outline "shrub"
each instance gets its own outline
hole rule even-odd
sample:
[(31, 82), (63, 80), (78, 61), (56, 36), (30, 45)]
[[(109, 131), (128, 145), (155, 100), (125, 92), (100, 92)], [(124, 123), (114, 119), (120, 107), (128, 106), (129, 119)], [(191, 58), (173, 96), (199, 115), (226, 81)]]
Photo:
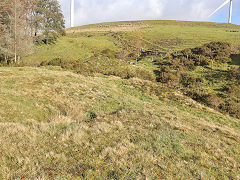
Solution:
[(230, 57), (218, 56), (217, 55), (215, 59), (217, 62), (224, 63), (230, 63), (232, 60)]
[(179, 83), (179, 78), (176, 74), (171, 72), (170, 69), (170, 67), (168, 66), (163, 66), (162, 68), (161, 66), (157, 79), (158, 82), (167, 83), (168, 83), (169, 86), (177, 86)]
[(87, 112), (85, 118), (85, 120), (90, 121), (88, 120), (92, 120), (96, 118), (97, 118), (97, 117), (96, 113), (91, 111), (92, 112)]
[(192, 59), (188, 58), (190, 59), (184, 58), (182, 58), (181, 61), (184, 66), (189, 70), (194, 70), (195, 68), (195, 63)]
[(63, 62), (64, 61), (60, 58), (56, 58), (52, 59), (51, 61), (49, 61), (47, 65), (54, 66), (61, 66)]
[(211, 94), (203, 92), (199, 90), (198, 91), (190, 90), (192, 91), (187, 91), (186, 95), (190, 97), (194, 100), (200, 103), (202, 103), (208, 106), (213, 108), (218, 109), (221, 104), (223, 101), (216, 95)]
[(48, 61), (44, 61), (40, 63), (40, 66), (47, 66), (48, 65)]
[(174, 69), (179, 69), (180, 67), (184, 67), (183, 66), (180, 59), (178, 58), (176, 58), (172, 60), (171, 60), (170, 64), (171, 62), (171, 67)]
[(226, 84), (228, 85), (224, 85), (222, 89), (222, 91), (228, 94), (230, 98), (231, 97), (239, 97), (240, 99), (240, 87), (238, 85), (230, 84)]
[(186, 95), (190, 97), (194, 100), (201, 103), (205, 103), (206, 101), (207, 96), (208, 98), (208, 94), (206, 94), (200, 91), (198, 91), (190, 90), (192, 91), (188, 91), (187, 90)]
[(223, 100), (216, 95), (208, 95), (205, 100), (205, 103), (206, 105), (215, 109), (218, 109), (219, 107), (223, 102)]
[(139, 68), (135, 70), (135, 77), (137, 77), (144, 80), (155, 81), (156, 79), (153, 73), (152, 72), (141, 68), (140, 70)]
[(115, 58), (115, 52), (110, 50), (111, 49), (106, 49), (102, 51), (101, 54), (102, 54), (109, 58)]
[(197, 66), (203, 66), (210, 65), (211, 61), (211, 59), (209, 57), (197, 55), (192, 55), (191, 58), (194, 62), (194, 65)]
[(240, 81), (240, 67), (236, 68), (237, 67), (232, 67), (228, 72), (228, 78), (231, 80), (238, 80), (239, 83)]
[(201, 46), (203, 47), (199, 47), (192, 49), (192, 53), (196, 55), (207, 56), (211, 56), (211, 52), (212, 53), (210, 48), (209, 48), (205, 46)]
[(124, 50), (123, 50), (119, 52), (115, 55), (115, 58), (126, 61), (130, 58), (132, 57), (129, 57), (129, 55), (128, 51)]
[(59, 58), (55, 58), (50, 61), (44, 61), (40, 63), (40, 66), (62, 66), (64, 63), (63, 59)]
[(240, 106), (231, 100), (229, 101), (224, 102), (226, 103), (221, 104), (220, 109), (223, 111), (227, 112), (232, 116), (237, 117), (235, 118), (240, 118)]
[(190, 75), (186, 73), (182, 74), (181, 75), (180, 82), (184, 87), (189, 88), (194, 88), (199, 86), (200, 84), (201, 82), (202, 84), (203, 80), (202, 78), (195, 78)]
[(212, 51), (208, 54), (206, 55), (213, 59), (216, 59), (217, 55), (219, 57), (230, 57), (231, 53), (231, 45), (229, 43), (223, 42), (213, 42), (206, 44), (202, 47), (205, 47), (211, 50)]
[[(215, 60), (216, 62), (223, 63), (227, 63), (231, 62), (231, 57), (230, 59), (231, 53), (231, 46), (229, 43), (221, 42), (213, 42), (206, 44), (201, 47), (199, 47), (192, 49), (186, 49), (178, 53), (178, 55), (172, 54), (172, 56), (174, 60), (176, 59), (180, 59), (180, 62), (183, 66), (186, 66), (189, 70), (194, 69), (194, 66), (202, 66), (209, 65), (211, 61), (211, 60)], [(179, 62), (179, 60), (177, 60), (175, 64), (173, 60), (173, 67), (176, 67), (176, 63)]]
[(179, 53), (182, 55), (186, 57), (192, 54), (192, 50), (189, 48), (183, 50)]

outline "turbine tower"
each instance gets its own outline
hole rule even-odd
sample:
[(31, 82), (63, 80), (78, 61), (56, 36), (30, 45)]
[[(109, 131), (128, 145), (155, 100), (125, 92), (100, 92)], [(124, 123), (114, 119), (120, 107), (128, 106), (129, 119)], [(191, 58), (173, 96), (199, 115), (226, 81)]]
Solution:
[(229, 23), (233, 22), (232, 21), (232, 8), (233, 4), (232, 0), (230, 0), (230, 4), (229, 15)]
[(221, 5), (211, 14), (210, 14), (209, 18), (210, 17), (216, 13), (216, 12), (229, 3), (230, 3), (229, 12), (229, 16), (228, 23), (231, 23), (232, 19), (232, 7), (233, 5), (232, 0), (227, 0)]
[(74, 27), (74, 0), (71, 0), (71, 6), (70, 11), (71, 9), (70, 22), (71, 22), (70, 25), (72, 27)]

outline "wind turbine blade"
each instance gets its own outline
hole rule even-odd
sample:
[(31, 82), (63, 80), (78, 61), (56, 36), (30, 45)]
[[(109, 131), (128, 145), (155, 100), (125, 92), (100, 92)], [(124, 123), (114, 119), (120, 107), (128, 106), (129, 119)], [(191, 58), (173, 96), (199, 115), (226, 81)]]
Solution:
[(213, 16), (215, 13), (223, 7), (230, 2), (230, 0), (226, 0), (223, 4), (216, 9), (213, 13), (209, 15), (209, 17)]

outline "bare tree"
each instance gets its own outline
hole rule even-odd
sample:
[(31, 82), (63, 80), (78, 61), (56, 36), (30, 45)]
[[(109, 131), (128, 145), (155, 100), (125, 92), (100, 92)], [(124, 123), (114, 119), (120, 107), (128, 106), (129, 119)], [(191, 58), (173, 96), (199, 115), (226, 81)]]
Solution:
[(33, 46), (32, 40), (30, 35), (31, 31), (30, 32), (29, 17), (29, 2), (26, 0), (3, 0), (0, 6), (1, 7), (0, 14), (1, 14), (0, 19), (0, 35), (1, 33), (0, 41), (2, 42), (0, 45), (0, 52), (5, 58), (5, 60), (9, 60), (13, 59), (14, 63), (19, 63), (20, 59), (20, 57), (25, 55), (29, 53), (31, 50)]
[(1, 0), (0, 5), (0, 60), (4, 58), (7, 62), (12, 61), (16, 63), (19, 63), (21, 57), (26, 55), (32, 52), (33, 46), (33, 39), (38, 40), (38, 33), (41, 34), (40, 41), (45, 41), (46, 44), (55, 40), (60, 35), (64, 35), (65, 22), (63, 16), (59, 2), (56, 0)]

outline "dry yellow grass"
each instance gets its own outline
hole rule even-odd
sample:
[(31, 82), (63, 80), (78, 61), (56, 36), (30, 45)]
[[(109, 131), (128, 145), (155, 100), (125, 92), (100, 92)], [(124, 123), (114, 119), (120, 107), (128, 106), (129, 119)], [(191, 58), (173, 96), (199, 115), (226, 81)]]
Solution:
[[(147, 179), (239, 179), (240, 151), (240, 143), (239, 120), (221, 114), (198, 104), (179, 94), (172, 94), (166, 98), (165, 91), (162, 86), (162, 95), (158, 97), (150, 92), (151, 82), (135, 79), (122, 79), (115, 77), (106, 77), (98, 75), (94, 77), (86, 77), (65, 71), (59, 68), (25, 68), (0, 68), (0, 102), (1, 106), (0, 117), (0, 179), (80, 179), (84, 178), (89, 179)], [(147, 86), (144, 91), (137, 88), (143, 84)], [(174, 98), (178, 99), (177, 103)]]

